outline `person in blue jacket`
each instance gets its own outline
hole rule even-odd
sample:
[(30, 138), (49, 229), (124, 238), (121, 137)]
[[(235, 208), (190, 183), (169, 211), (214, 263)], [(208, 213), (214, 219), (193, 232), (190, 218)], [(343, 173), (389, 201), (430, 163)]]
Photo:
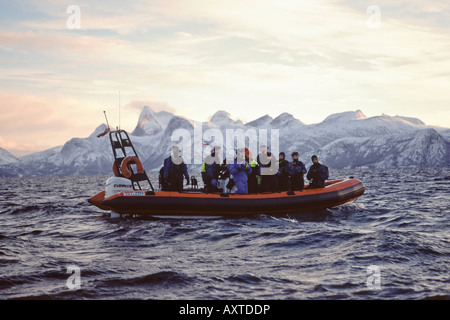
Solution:
[(290, 179), (291, 189), (294, 191), (303, 191), (304, 187), (304, 174), (307, 173), (304, 163), (299, 160), (299, 153), (297, 152), (292, 152), (291, 156), (293, 160), (290, 164)]
[(251, 173), (252, 169), (249, 163), (245, 159), (245, 150), (246, 149), (242, 148), (237, 150), (237, 155), (233, 163), (228, 165), (228, 169), (233, 178), (234, 183), (237, 189), (235, 193), (240, 194), (244, 194), (248, 193), (248, 177)]
[(189, 183), (189, 175), (187, 169), (187, 167), (182, 158), (179, 154), (180, 152), (179, 148), (176, 145), (173, 149), (173, 154), (164, 160), (164, 179), (166, 183), (166, 187), (164, 191), (183, 191), (183, 174), (186, 179), (187, 183)]
[(307, 179), (310, 180), (309, 189), (320, 188), (324, 188), (325, 186), (325, 181), (329, 176), (328, 167), (323, 165), (319, 163), (318, 158), (315, 154), (311, 158), (313, 164), (309, 169), (307, 175)]

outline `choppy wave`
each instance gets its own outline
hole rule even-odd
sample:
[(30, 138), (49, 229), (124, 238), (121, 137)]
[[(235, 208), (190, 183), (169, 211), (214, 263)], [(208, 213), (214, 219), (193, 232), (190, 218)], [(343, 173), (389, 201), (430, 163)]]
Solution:
[[(0, 299), (278, 299), (448, 299), (450, 290), (449, 270), (450, 242), (449, 232), (450, 192), (450, 168), (429, 168), (431, 169), (353, 170), (331, 172), (334, 178), (353, 176), (366, 184), (366, 194), (355, 202), (335, 208), (279, 216), (263, 215), (206, 219), (200, 218), (175, 218), (141, 217), (113, 219), (99, 209), (89, 205), (86, 200), (104, 187), (106, 176), (2, 178), (0, 205)], [(66, 283), (73, 273), (67, 271), (71, 265), (80, 269), (80, 289), (71, 290)], [(368, 274), (369, 266), (376, 266), (379, 274)], [(373, 277), (379, 277), (378, 287), (371, 282)]]

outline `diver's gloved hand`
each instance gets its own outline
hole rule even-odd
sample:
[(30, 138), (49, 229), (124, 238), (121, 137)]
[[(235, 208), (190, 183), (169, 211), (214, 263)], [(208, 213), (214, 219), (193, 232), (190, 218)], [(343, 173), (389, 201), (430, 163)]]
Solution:
[(190, 183), (189, 177), (186, 177), (186, 185), (189, 185)]

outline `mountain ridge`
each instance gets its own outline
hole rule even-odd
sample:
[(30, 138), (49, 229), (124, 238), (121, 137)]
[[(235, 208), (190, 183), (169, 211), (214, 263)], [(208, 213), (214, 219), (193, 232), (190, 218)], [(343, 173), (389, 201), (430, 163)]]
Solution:
[[(261, 129), (279, 129), (279, 151), (283, 151), (288, 155), (294, 151), (298, 151), (302, 161), (309, 163), (309, 159), (312, 154), (318, 154), (320, 159), (331, 168), (352, 168), (363, 167), (384, 168), (395, 167), (446, 166), (450, 165), (450, 129), (425, 125), (420, 119), (408, 117), (383, 115), (367, 118), (361, 110), (340, 112), (329, 116), (319, 123), (307, 125), (288, 113), (284, 112), (274, 118), (266, 115), (245, 123), (240, 120), (234, 120), (226, 110), (219, 110), (212, 115), (207, 122), (201, 122), (202, 135), (208, 129), (220, 130), (225, 138), (225, 129), (254, 130), (259, 133)], [(111, 173), (111, 164), (113, 160), (110, 143), (107, 137), (97, 138), (98, 134), (103, 132), (107, 128), (105, 124), (100, 124), (87, 138), (72, 138), (63, 145), (26, 156), (17, 158), (4, 149), (0, 149), (0, 176), (37, 175), (59, 175), (104, 174)], [(193, 148), (202, 145), (194, 135), (195, 121), (164, 111), (155, 112), (150, 106), (144, 106), (135, 127), (130, 136), (147, 171), (160, 169), (164, 158), (168, 156), (173, 145), (183, 143), (187, 150), (194, 151), (189, 155), (184, 155), (188, 163), (200, 158), (205, 151)], [(171, 140), (173, 134), (182, 132), (191, 133), (192, 140), (183, 141), (186, 137), (175, 137), (175, 141)], [(192, 163), (191, 169), (199, 165)], [(250, 150), (255, 154), (260, 150)]]

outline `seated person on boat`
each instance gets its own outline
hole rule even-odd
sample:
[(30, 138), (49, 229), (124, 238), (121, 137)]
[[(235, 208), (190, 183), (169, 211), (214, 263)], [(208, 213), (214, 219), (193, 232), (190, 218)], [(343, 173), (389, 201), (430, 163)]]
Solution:
[(186, 165), (183, 160), (183, 158), (179, 155), (180, 151), (178, 147), (174, 145), (173, 150), (173, 154), (164, 160), (164, 182), (163, 191), (183, 191), (183, 174), (186, 180), (189, 185), (189, 176)]
[(219, 146), (215, 146), (211, 151), (211, 154), (206, 157), (201, 169), (201, 173), (204, 185), (205, 192), (207, 193), (218, 192), (217, 183), (217, 176), (219, 172), (220, 164), (220, 160), (219, 156), (221, 148)]
[(245, 148), (241, 148), (236, 150), (236, 157), (232, 163), (228, 165), (228, 169), (233, 178), (236, 189), (235, 194), (248, 194), (248, 177), (252, 170), (250, 165), (245, 159)]
[(304, 188), (304, 174), (307, 173), (304, 163), (299, 160), (299, 153), (297, 152), (292, 152), (291, 156), (293, 160), (290, 164), (290, 181), (291, 189), (294, 191), (302, 191)]
[(320, 188), (324, 188), (325, 186), (325, 181), (329, 176), (328, 167), (319, 163), (318, 158), (315, 154), (311, 158), (313, 164), (309, 169), (308, 173), (307, 174), (307, 179), (310, 180), (309, 189)]

